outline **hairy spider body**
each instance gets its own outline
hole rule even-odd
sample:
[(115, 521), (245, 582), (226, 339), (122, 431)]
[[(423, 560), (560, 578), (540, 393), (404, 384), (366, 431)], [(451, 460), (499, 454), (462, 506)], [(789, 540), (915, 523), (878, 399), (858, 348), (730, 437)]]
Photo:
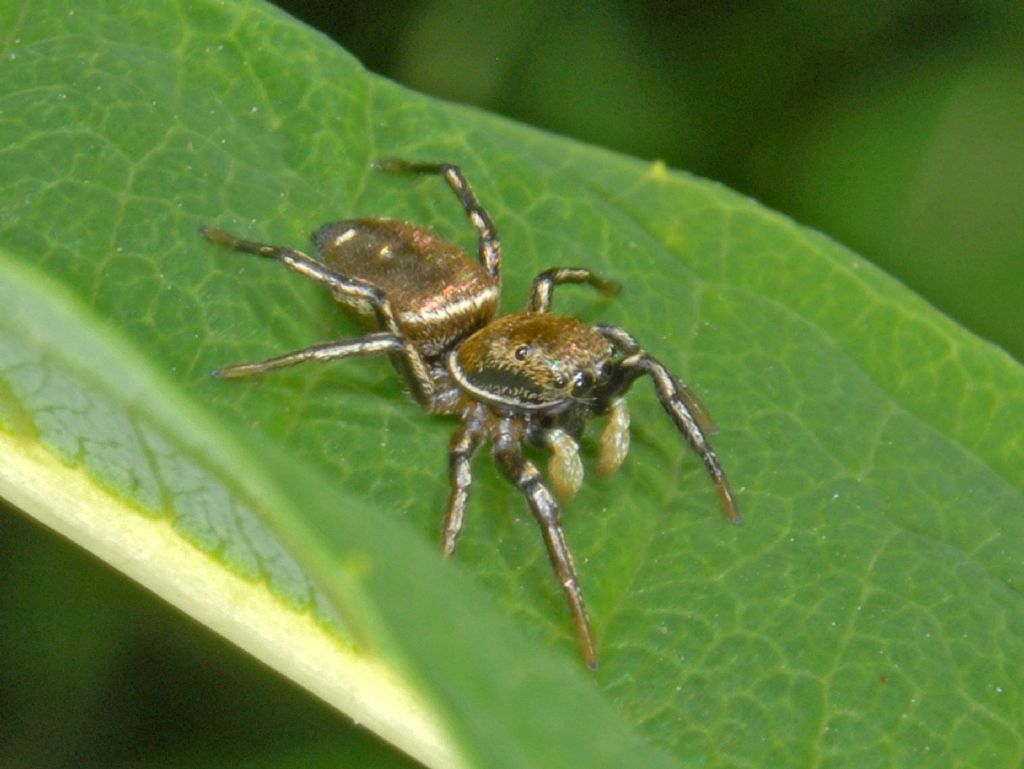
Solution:
[[(457, 166), (444, 163), (413, 163), (389, 159), (376, 167), (391, 172), (442, 175), (458, 198), (479, 236), (477, 260), (425, 227), (390, 219), (353, 219), (324, 225), (313, 236), (319, 260), (294, 249), (237, 238), (217, 229), (202, 228), (204, 237), (231, 249), (276, 259), (290, 269), (329, 288), (335, 299), (369, 321), (376, 329), (359, 338), (321, 344), (262, 361), (231, 365), (214, 372), (222, 378), (244, 377), (310, 361), (325, 361), (360, 355), (387, 354), (405, 378), (415, 399), (432, 414), (459, 414), (461, 421), (449, 444), (450, 493), (442, 536), (442, 554), (451, 555), (462, 527), (472, 481), (471, 460), (479, 448), (489, 440), (498, 470), (523, 493), (542, 533), (551, 562), (569, 604), (584, 660), (594, 668), (597, 654), (576, 571), (560, 522), (559, 500), (566, 503), (577, 493), (584, 475), (578, 447), (586, 423), (594, 417), (608, 416), (600, 442), (599, 473), (608, 474), (619, 468), (629, 449), (629, 415), (623, 398), (637, 378), (649, 375), (661, 405), (703, 462), (714, 483), (725, 515), (733, 522), (740, 520), (736, 502), (720, 463), (704, 436), (712, 424), (693, 394), (624, 329), (601, 324), (595, 325), (549, 313), (554, 286), (567, 283), (586, 283), (607, 294), (616, 294), (620, 287), (583, 268), (552, 268), (534, 278), (528, 311), (495, 319), (500, 299), (501, 249), (494, 226)], [(549, 489), (536, 465), (522, 454), (524, 444), (549, 452)]]
[[(327, 224), (314, 233), (313, 240), (323, 263), (340, 275), (363, 281), (379, 289), (388, 300), (399, 329), (426, 360), (436, 359), (459, 342), (471, 330), (485, 326), (496, 314), (500, 298), (500, 281), (480, 263), (469, 258), (461, 249), (427, 229), (401, 221), (378, 219), (358, 219)], [(335, 291), (335, 298), (353, 309), (362, 317), (375, 320), (373, 306), (364, 300), (354, 300), (343, 291)]]

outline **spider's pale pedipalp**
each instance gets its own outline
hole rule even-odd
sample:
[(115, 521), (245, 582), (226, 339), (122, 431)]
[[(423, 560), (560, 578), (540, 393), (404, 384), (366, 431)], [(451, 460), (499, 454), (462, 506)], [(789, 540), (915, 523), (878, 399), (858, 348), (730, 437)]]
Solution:
[(619, 469), (628, 453), (630, 445), (630, 418), (628, 408), (623, 397), (618, 397), (612, 401), (607, 422), (600, 439), (600, 452), (598, 462), (598, 473), (603, 477), (607, 477), (613, 474)]
[(558, 500), (561, 504), (566, 504), (574, 498), (582, 485), (584, 474), (583, 464), (579, 454), (579, 446), (575, 439), (562, 429), (555, 428), (545, 431), (544, 438), (550, 453), (548, 475)]

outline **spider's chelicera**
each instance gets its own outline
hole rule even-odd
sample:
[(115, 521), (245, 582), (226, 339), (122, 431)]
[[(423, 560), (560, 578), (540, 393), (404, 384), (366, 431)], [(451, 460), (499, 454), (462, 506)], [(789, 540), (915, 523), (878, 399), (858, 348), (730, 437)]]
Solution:
[[(483, 442), (490, 441), (496, 466), (523, 493), (541, 529), (552, 565), (567, 598), (584, 659), (590, 667), (596, 666), (596, 650), (575, 567), (560, 523), (559, 504), (571, 500), (584, 478), (578, 446), (585, 423), (595, 416), (608, 416), (600, 441), (599, 473), (609, 474), (619, 468), (629, 449), (629, 415), (623, 398), (638, 377), (649, 375), (661, 405), (704, 464), (715, 485), (725, 516), (738, 522), (738, 507), (722, 468), (705, 435), (712, 424), (692, 393), (624, 329), (550, 314), (553, 288), (565, 283), (585, 283), (606, 294), (616, 294), (620, 287), (585, 268), (552, 268), (535, 276), (527, 311), (495, 319), (500, 299), (501, 251), (495, 227), (456, 165), (386, 160), (376, 167), (389, 172), (440, 175), (454, 191), (479, 235), (478, 261), (429, 229), (402, 221), (374, 218), (339, 221), (322, 226), (313, 236), (319, 260), (294, 249), (246, 240), (212, 228), (201, 229), (206, 239), (234, 250), (276, 259), (288, 268), (327, 287), (335, 298), (369, 320), (376, 330), (358, 338), (321, 344), (258, 362), (230, 365), (215, 372), (222, 378), (245, 377), (309, 361), (326, 361), (362, 355), (388, 354), (421, 406), (433, 414), (458, 414), (461, 421), (450, 442), (450, 494), (442, 537), (443, 554), (451, 555), (462, 527), (472, 481), (471, 460)], [(549, 451), (548, 487), (534, 463), (523, 455), (524, 444)]]

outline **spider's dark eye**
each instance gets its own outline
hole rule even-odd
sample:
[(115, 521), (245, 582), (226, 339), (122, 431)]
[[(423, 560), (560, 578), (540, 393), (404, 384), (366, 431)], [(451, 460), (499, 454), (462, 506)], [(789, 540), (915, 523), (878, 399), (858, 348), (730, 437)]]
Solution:
[(554, 381), (554, 385), (557, 389), (561, 389), (565, 387), (568, 382), (568, 378), (564, 374), (560, 374), (555, 377)]
[(577, 373), (573, 379), (573, 387), (576, 392), (581, 392), (590, 388), (593, 383), (593, 379), (591, 375), (584, 371)]
[(612, 367), (611, 362), (605, 361), (598, 365), (598, 379), (603, 381), (609, 379), (612, 373)]
[(528, 345), (521, 345), (515, 349), (514, 354), (515, 358), (520, 361), (524, 361), (528, 357), (530, 350)]

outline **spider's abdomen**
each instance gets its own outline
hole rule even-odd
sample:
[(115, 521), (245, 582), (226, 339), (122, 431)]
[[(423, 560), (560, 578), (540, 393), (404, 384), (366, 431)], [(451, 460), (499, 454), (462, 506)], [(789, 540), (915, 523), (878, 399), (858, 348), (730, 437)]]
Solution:
[[(430, 230), (410, 223), (386, 219), (360, 219), (335, 222), (321, 227), (312, 237), (323, 262), (343, 276), (364, 281), (382, 290), (387, 297), (401, 330), (426, 357), (434, 357), (448, 349), (458, 340), (487, 324), (495, 316), (499, 301), (499, 283), (482, 265), (456, 246)], [(335, 297), (363, 316), (372, 316), (372, 308), (365, 302), (355, 301), (349, 296)]]
[(456, 382), (475, 397), (495, 405), (533, 410), (566, 407), (593, 389), (596, 384), (606, 381), (613, 352), (611, 344), (592, 327), (574, 318), (555, 316), (545, 313), (521, 313), (500, 318), (480, 329), (462, 343), (449, 365)]

